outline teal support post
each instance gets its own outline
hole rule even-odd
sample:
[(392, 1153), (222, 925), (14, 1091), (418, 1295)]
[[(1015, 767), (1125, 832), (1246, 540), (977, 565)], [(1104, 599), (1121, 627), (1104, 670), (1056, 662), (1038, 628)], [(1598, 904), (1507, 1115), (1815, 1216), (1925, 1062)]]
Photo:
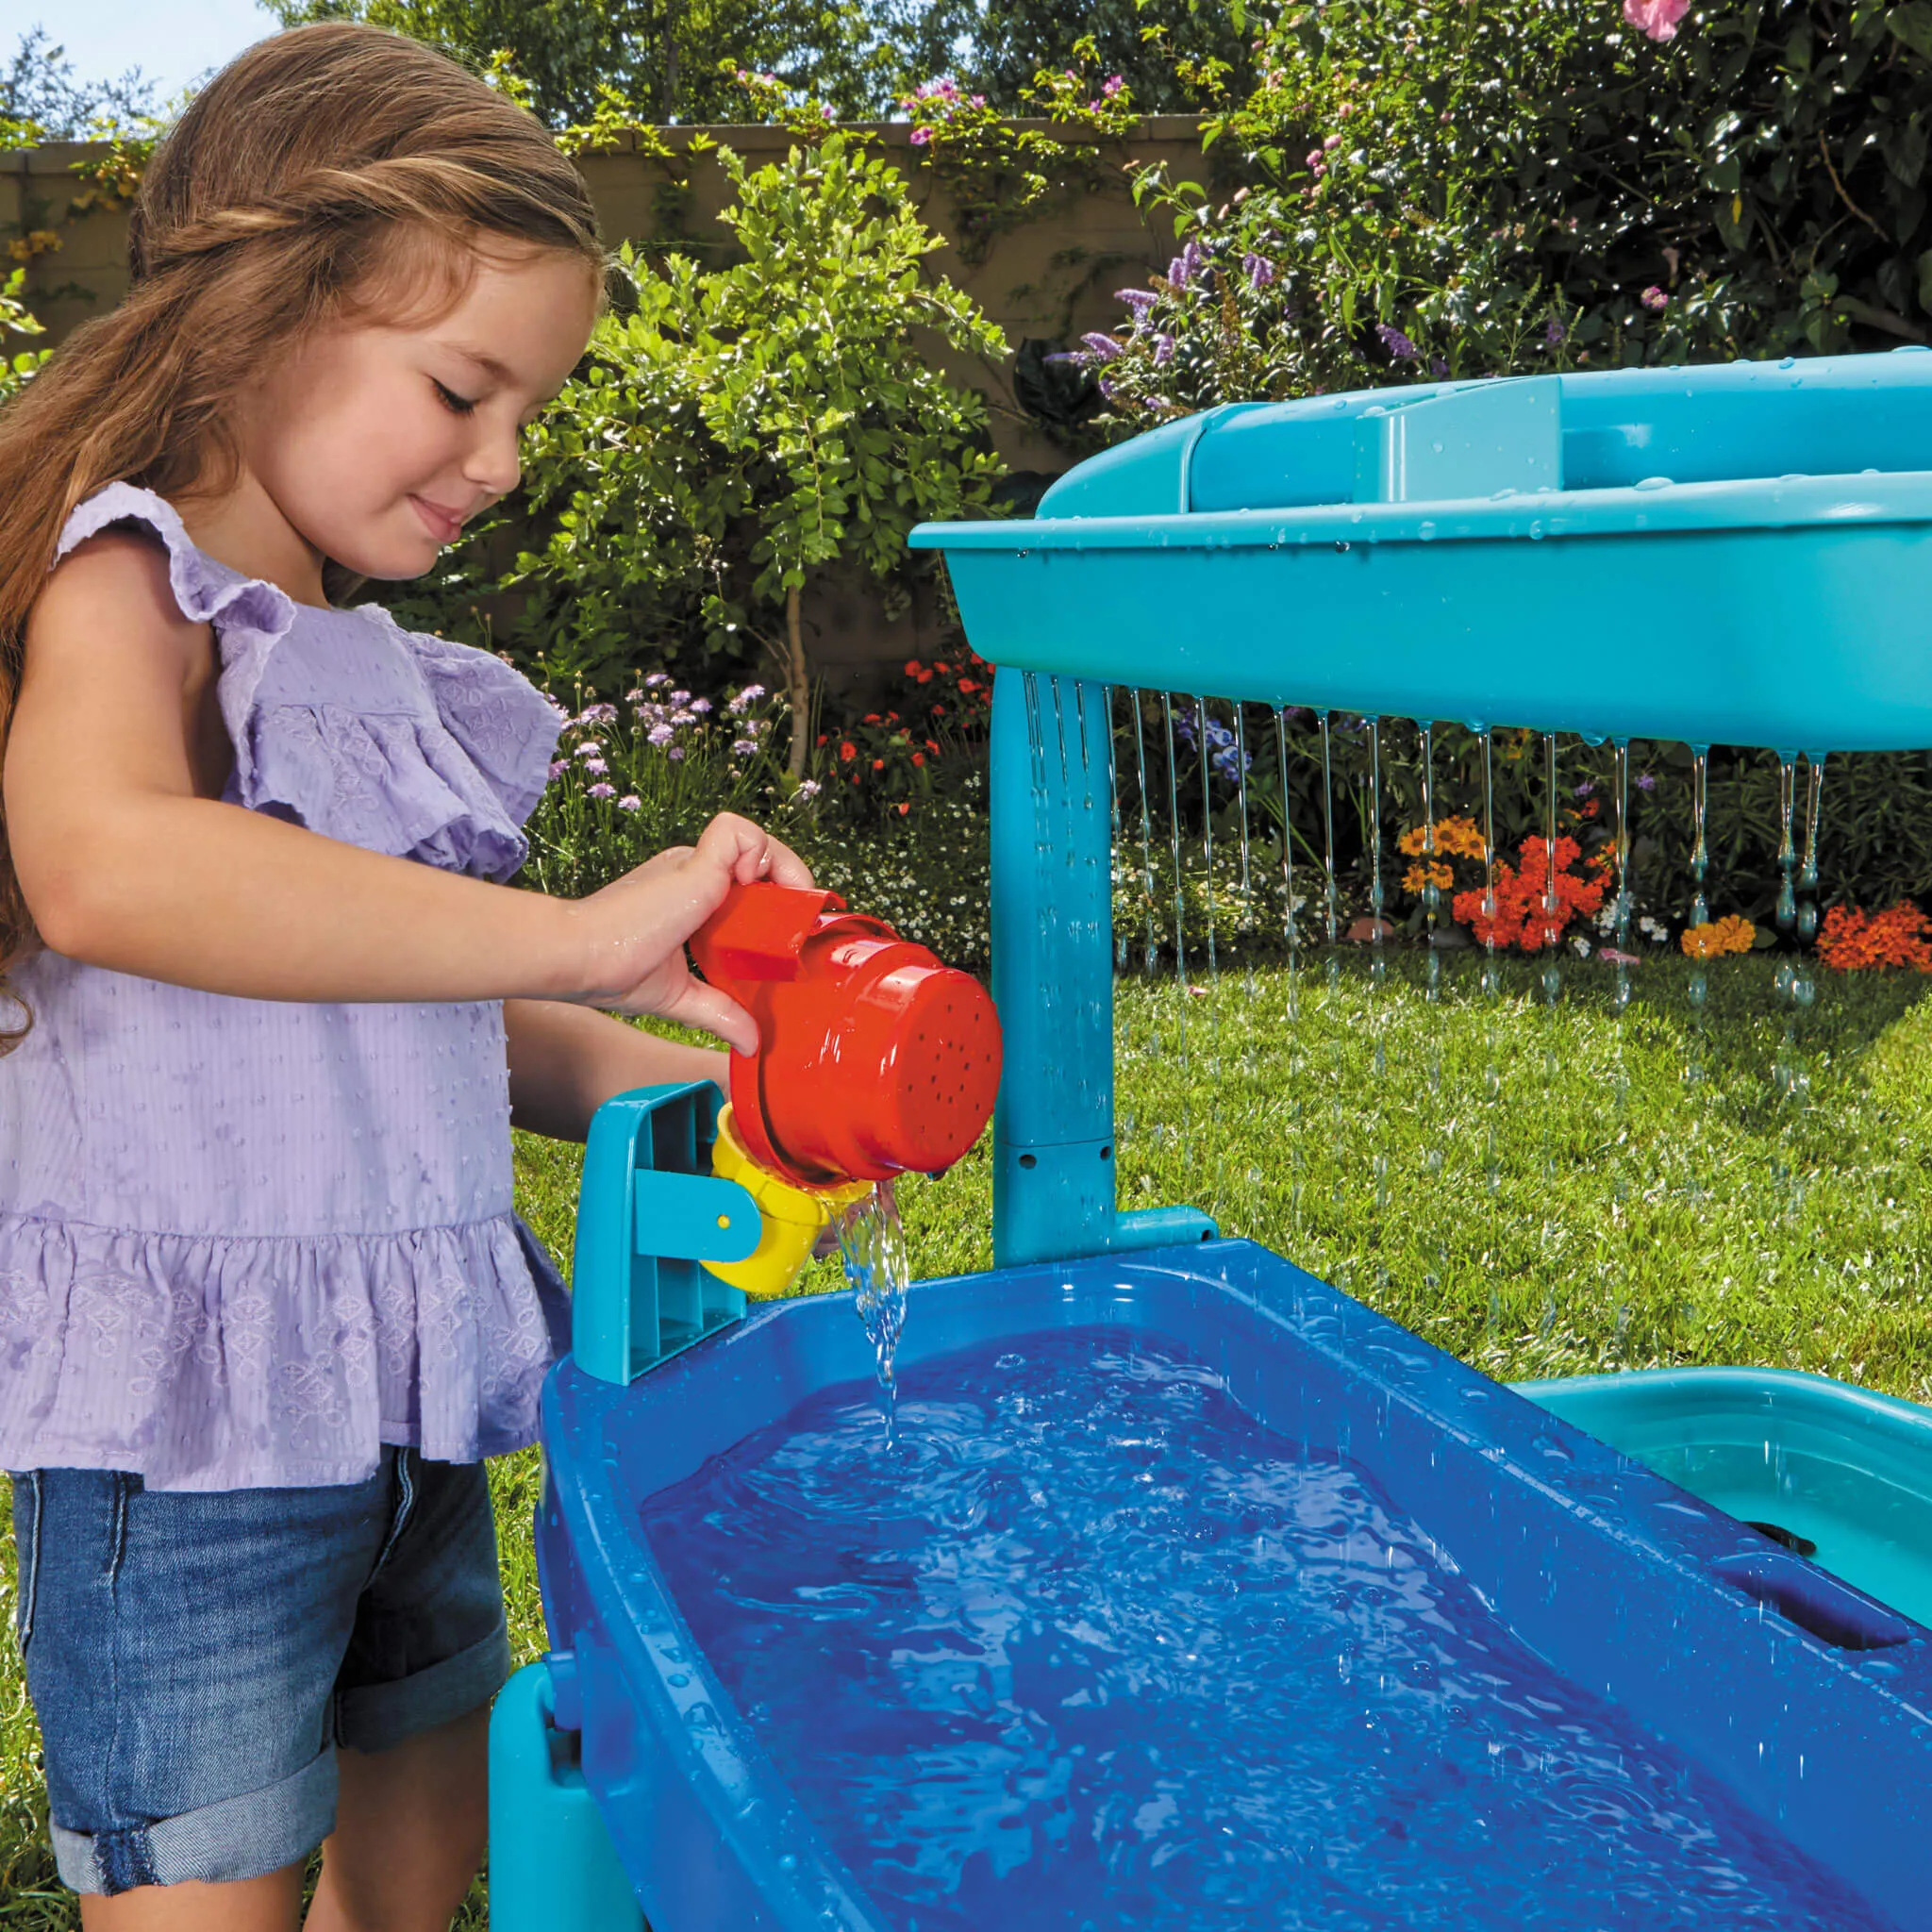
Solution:
[(541, 1660), (515, 1673), (497, 1698), (490, 1725), (490, 1922), (493, 1932), (648, 1932), (641, 1911), (575, 1759), (575, 1731), (558, 1727), (552, 1664)]
[(992, 709), (991, 835), (993, 991), (1004, 1032), (1006, 1071), (995, 1113), (993, 1225), (995, 1265), (1003, 1266), (1207, 1238), (1217, 1228), (1196, 1210), (1173, 1208), (1123, 1216), (1117, 1212), (1114, 1154), (1110, 717), (1106, 686), (1010, 669), (995, 679)]

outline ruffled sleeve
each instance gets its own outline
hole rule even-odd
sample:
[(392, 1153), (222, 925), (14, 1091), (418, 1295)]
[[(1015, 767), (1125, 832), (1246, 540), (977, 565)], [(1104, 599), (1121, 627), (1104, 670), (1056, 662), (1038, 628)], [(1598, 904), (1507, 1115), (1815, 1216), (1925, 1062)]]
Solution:
[(78, 508), (62, 534), (61, 553), (112, 523), (139, 522), (159, 535), (169, 553), (171, 583), (184, 614), (213, 625), (220, 655), (218, 700), (235, 755), (225, 799), (358, 846), (501, 882), (513, 876), (529, 856), (522, 827), (544, 789), (564, 714), (510, 666), (484, 650), (401, 629), (378, 605), (341, 610), (299, 605), (275, 586), (242, 576), (195, 549), (172, 507), (151, 492), (115, 483)]
[(168, 555), (171, 588), (181, 612), (192, 620), (247, 634), (272, 643), (289, 630), (295, 617), (294, 601), (274, 585), (244, 576), (201, 553), (192, 542), (175, 508), (152, 491), (115, 481), (80, 504), (69, 516), (57, 544), (56, 562), (87, 540), (111, 526), (130, 523), (142, 524), (160, 539)]
[(548, 770), (565, 718), (561, 710), (510, 666), (487, 651), (431, 635), (397, 631), (412, 649), (443, 726), (489, 783), (514, 824), (523, 825), (548, 785)]

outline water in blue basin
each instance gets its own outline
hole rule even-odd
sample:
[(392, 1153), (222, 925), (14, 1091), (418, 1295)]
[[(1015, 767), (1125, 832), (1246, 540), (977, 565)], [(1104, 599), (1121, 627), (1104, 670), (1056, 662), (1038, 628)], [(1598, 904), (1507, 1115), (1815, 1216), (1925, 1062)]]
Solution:
[(808, 1401), (645, 1506), (647, 1537), (701, 1644), (787, 1779), (886, 1921), (906, 1932), (1207, 1932), (1429, 1928), (1429, 1932), (1757, 1927), (1854, 1932), (1880, 1922), (1766, 1832), (1721, 1787), (1610, 1707), (1555, 1676), (1493, 1618), (1444, 1553), (1351, 1462), (1313, 1454), (1254, 1422), (1198, 1362), (1115, 1329), (1077, 1328), (953, 1355), (901, 1373), (898, 1448), (888, 1457), (875, 1391), (851, 1383)]

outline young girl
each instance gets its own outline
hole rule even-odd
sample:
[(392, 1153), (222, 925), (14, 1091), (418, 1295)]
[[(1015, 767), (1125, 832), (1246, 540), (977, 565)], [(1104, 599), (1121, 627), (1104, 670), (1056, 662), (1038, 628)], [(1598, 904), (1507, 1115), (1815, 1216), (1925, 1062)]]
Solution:
[(133, 218), (128, 300), (82, 329), (0, 416), (0, 956), (10, 1055), (0, 1062), (0, 1466), (14, 1471), (19, 1637), (43, 1735), (56, 1857), (90, 1926), (290, 1927), (307, 1854), (326, 1841), (311, 1927), (443, 1927), (483, 1848), (486, 1710), (509, 1664), (483, 1457), (527, 1444), (564, 1313), (555, 1271), (511, 1210), (510, 1122), (579, 1140), (602, 1099), (641, 1083), (717, 1075), (723, 1057), (660, 1043), (592, 1008), (672, 1016), (752, 1049), (750, 1018), (689, 975), (682, 943), (738, 879), (810, 880), (785, 847), (732, 817), (577, 904), (509, 888), (560, 722), (546, 699), (490, 654), (403, 630), (348, 584), (413, 576), (518, 477), (518, 438), (583, 352), (601, 294), (601, 255), (584, 186), (534, 120), (435, 53), (372, 29), (330, 24), (266, 40), (214, 79), (155, 158)]

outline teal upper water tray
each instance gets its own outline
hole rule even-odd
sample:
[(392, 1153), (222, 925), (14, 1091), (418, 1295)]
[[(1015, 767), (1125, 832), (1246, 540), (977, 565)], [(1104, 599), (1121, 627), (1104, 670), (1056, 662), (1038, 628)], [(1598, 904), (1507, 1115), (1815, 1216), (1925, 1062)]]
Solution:
[(920, 525), (911, 543), (945, 551), (968, 635), (997, 665), (1237, 699), (1466, 723), (1818, 752), (1932, 747), (1932, 354), (1911, 349), (1886, 355), (1513, 378), (1225, 407), (1167, 425), (1084, 462), (1055, 483), (1032, 520)]

